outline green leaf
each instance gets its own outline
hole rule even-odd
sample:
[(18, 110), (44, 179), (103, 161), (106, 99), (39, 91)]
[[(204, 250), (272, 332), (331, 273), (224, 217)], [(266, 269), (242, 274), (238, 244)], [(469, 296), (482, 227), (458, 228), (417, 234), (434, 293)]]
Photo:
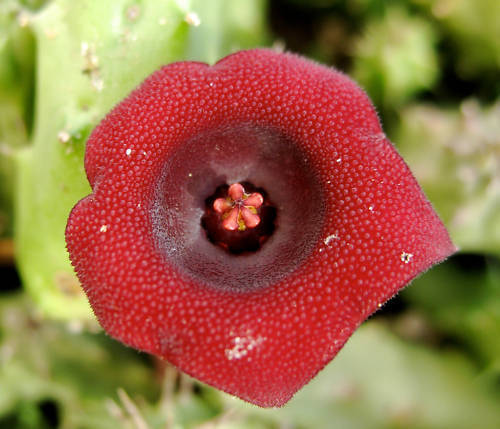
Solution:
[(27, 24), (30, 15), (14, 0), (4, 0), (0, 5), (0, 237), (12, 237), (13, 207), (15, 172), (13, 157), (15, 150), (28, 143), (28, 137), (31, 130), (34, 81), (34, 61), (35, 51), (33, 34)]
[[(200, 55), (201, 59), (213, 60), (212, 55), (222, 56), (229, 48), (251, 45), (260, 38), (251, 31), (261, 29), (264, 2), (218, 2), (219, 13), (214, 13), (206, 2), (194, 3), (200, 7), (201, 24), (196, 28), (197, 21), (188, 1), (172, 0), (159, 2), (151, 0), (136, 1), (118, 0), (113, 2), (54, 0), (50, 5), (30, 19), (37, 43), (37, 84), (35, 122), (32, 146), (19, 152), (17, 158), (18, 176), (16, 210), (16, 237), (17, 258), (24, 285), (46, 315), (63, 318), (88, 318), (92, 316), (69, 262), (65, 247), (64, 230), (69, 212), (78, 200), (91, 192), (84, 171), (83, 160), (86, 140), (93, 128), (105, 114), (147, 76), (162, 65), (189, 57), (196, 51), (193, 44), (198, 34), (211, 34), (215, 41), (208, 39), (201, 47), (207, 48), (213, 45), (215, 50)], [(250, 21), (244, 22), (239, 7), (249, 15)], [(230, 11), (232, 15), (228, 19), (223, 11)]]
[(24, 284), (37, 301), (43, 311), (52, 316), (66, 318), (90, 317), (89, 307), (70, 266), (64, 244), (64, 229), (69, 212), (76, 202), (90, 192), (83, 168), (85, 141), (91, 130), (110, 108), (157, 67), (180, 57), (187, 42), (188, 25), (184, 20), (187, 11), (174, 2), (144, 2), (135, 4), (124, 0), (115, 1), (112, 5), (88, 0), (76, 2), (57, 0), (31, 19), (37, 42), (37, 91), (33, 145), (18, 154), (18, 197), (16, 211), (16, 241), (18, 261)]
[(117, 387), (121, 387), (135, 397), (140, 397), (147, 401), (153, 401), (159, 396), (159, 383), (155, 383), (153, 370), (139, 353), (120, 344), (99, 333), (82, 333), (80, 324), (41, 321), (22, 297), (14, 295), (0, 299), (0, 336), (1, 340), (0, 391), (0, 426), (10, 417), (17, 421), (25, 419), (25, 423), (40, 423), (28, 427), (41, 428), (43, 421), (38, 405), (44, 401), (52, 401), (59, 410), (61, 425), (57, 427), (74, 428), (105, 429), (119, 423), (107, 410), (107, 403), (116, 396)]
[(442, 429), (497, 428), (500, 424), (499, 397), (494, 395), (483, 385), (476, 382), (476, 369), (458, 354), (435, 351), (405, 342), (391, 334), (379, 322), (373, 321), (366, 324), (357, 331), (335, 359), (310, 383), (300, 391), (284, 408), (276, 410), (263, 410), (227, 396), (223, 396), (229, 404), (242, 414), (246, 416), (264, 416), (283, 426), (289, 425), (295, 428), (370, 428)]
[(463, 78), (483, 79), (486, 74), (496, 86), (496, 90), (500, 89), (498, 85), (498, 70), (500, 66), (500, 27), (497, 20), (500, 15), (500, 3), (496, 0), (453, 0), (449, 1), (419, 0), (419, 3), (426, 5), (430, 13), (438, 22), (441, 30), (449, 39), (449, 43), (453, 50), (457, 73)]
[[(426, 313), (438, 330), (466, 344), (484, 370), (487, 378), (491, 378), (493, 385), (496, 377), (500, 376), (500, 320), (500, 261), (492, 257), (477, 257), (466, 256), (453, 258), (438, 266), (416, 279), (411, 287), (404, 290), (403, 296)], [(486, 374), (489, 370), (492, 374)]]
[(432, 26), (426, 21), (420, 18), (412, 16), (406, 11), (398, 6), (389, 8), (387, 12), (382, 18), (374, 20), (367, 25), (354, 50), (354, 61), (353, 76), (366, 90), (377, 106), (395, 108), (415, 94), (432, 86), (438, 77), (439, 73), (436, 45), (437, 36)]
[(191, 9), (194, 13), (194, 20), (199, 22), (199, 25), (194, 26), (191, 30), (189, 38), (189, 47), (187, 51), (187, 60), (202, 61), (212, 64), (223, 57), (235, 51), (257, 47), (267, 40), (267, 32), (263, 12), (266, 8), (266, 0), (209, 0), (193, 0)]
[(423, 105), (412, 106), (404, 110), (401, 115), (401, 124), (394, 140), (411, 169), (448, 228), (454, 241), (463, 251), (486, 252), (500, 254), (500, 124), (498, 120), (500, 112), (500, 101), (489, 107), (481, 107), (474, 99), (462, 103), (459, 109), (441, 109), (436, 107)]

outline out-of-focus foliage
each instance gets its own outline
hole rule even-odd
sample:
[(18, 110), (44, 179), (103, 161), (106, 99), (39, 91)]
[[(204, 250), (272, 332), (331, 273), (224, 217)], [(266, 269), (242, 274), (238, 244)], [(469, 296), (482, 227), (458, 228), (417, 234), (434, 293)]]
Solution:
[[(37, 46), (37, 86), (34, 130), (31, 145), (17, 154), (18, 182), (16, 221), (17, 260), (25, 285), (38, 302), (42, 310), (48, 314), (64, 317), (83, 317), (90, 314), (88, 305), (69, 264), (64, 241), (65, 221), (75, 201), (88, 194), (90, 189), (83, 170), (83, 158), (85, 141), (92, 128), (108, 109), (152, 71), (164, 62), (178, 58), (187, 44), (188, 24), (183, 20), (187, 12), (173, 3), (162, 3), (162, 7), (135, 6), (126, 1), (115, 1), (112, 8), (102, 2), (87, 1), (75, 2), (55, 0), (39, 13), (26, 17), (33, 32)], [(160, 31), (154, 29), (163, 26), (158, 20), (162, 17), (170, 24)]]
[(28, 11), (23, 15), (19, 12), (19, 8), (15, 1), (5, 0), (0, 6), (0, 237), (12, 235), (14, 186), (14, 166), (11, 160), (14, 151), (27, 143), (32, 119), (32, 99), (34, 87), (34, 39), (31, 32), (25, 24)]
[(270, 412), (246, 405), (231, 398), (230, 402), (250, 415), (264, 415), (276, 424), (288, 424), (296, 429), (317, 428), (445, 428), (466, 429), (473, 428), (481, 415), (481, 428), (496, 428), (500, 421), (500, 410), (496, 398), (488, 396), (488, 389), (475, 379), (475, 370), (462, 356), (452, 352), (437, 353), (413, 344), (407, 344), (387, 331), (384, 324), (375, 322), (359, 329), (357, 333), (329, 366), (307, 386), (283, 409)]
[[(465, 77), (481, 78), (484, 73), (488, 74), (493, 77), (495, 73), (498, 79), (498, 73), (500, 66), (500, 28), (498, 21), (500, 14), (500, 2), (493, 0), (414, 0), (414, 3), (424, 5), (436, 20), (438, 24), (445, 33), (445, 37), (449, 39), (449, 46), (455, 50), (455, 61), (457, 73)], [(500, 85), (497, 83), (497, 91)]]
[(265, 18), (266, 0), (255, 0), (251, 1), (239, 0), (235, 1), (227, 0), (193, 0), (191, 4), (199, 19), (200, 24), (191, 30), (189, 37), (189, 46), (184, 59), (213, 63), (230, 53), (241, 49), (259, 46), (267, 40), (267, 34)]
[(164, 428), (169, 421), (171, 427), (194, 428), (203, 422), (217, 423), (217, 428), (263, 428), (292, 427), (297, 429), (342, 427), (351, 428), (472, 428), (480, 415), (481, 429), (496, 429), (500, 423), (499, 395), (495, 398), (485, 380), (476, 380), (474, 367), (460, 353), (435, 351), (419, 345), (409, 344), (388, 331), (384, 322), (374, 322), (359, 330), (331, 365), (299, 393), (285, 408), (278, 410), (263, 410), (205, 387), (197, 394), (193, 394), (193, 381), (183, 375), (178, 386), (172, 367), (154, 369), (149, 360), (105, 337), (101, 334), (81, 333), (79, 325), (48, 322), (33, 318), (25, 301), (11, 298), (2, 300), (0, 327), (2, 346), (0, 376), (0, 427), (39, 428), (55, 427), (54, 422), (65, 428), (105, 429), (118, 424), (132, 428), (141, 426), (132, 424), (135, 417), (151, 428)]
[[(94, 0), (0, 0), (0, 241), (0, 265), (12, 246), (4, 240), (15, 232), (16, 258), (24, 289), (15, 293), (0, 292), (0, 428), (18, 429), (72, 428), (297, 428), (500, 428), (500, 156), (500, 2), (493, 0), (253, 0), (120, 0), (109, 2)], [(261, 410), (203, 385), (148, 356), (123, 347), (100, 332), (72, 272), (64, 246), (64, 228), (70, 208), (89, 191), (83, 168), (84, 144), (91, 130), (110, 108), (152, 71), (167, 62), (187, 59), (212, 62), (237, 49), (258, 46), (272, 42), (338, 67), (357, 78), (374, 100), (389, 138), (394, 141), (449, 229), (457, 245), (465, 252), (424, 274), (354, 335), (337, 358), (282, 410)], [(0, 266), (0, 276), (12, 290), (17, 284), (11, 268)]]
[[(29, 306), (22, 299), (4, 298), (0, 304), (0, 337), (2, 341), (0, 373), (0, 428), (51, 428), (55, 420), (60, 421), (63, 427), (94, 428), (108, 428), (116, 424), (106, 409), (106, 397), (114, 397), (118, 385), (126, 390), (140, 393), (146, 401), (155, 398), (159, 391), (159, 386), (147, 364), (139, 362), (136, 352), (124, 349), (116, 343), (111, 342), (101, 335), (97, 336), (89, 333), (82, 333), (80, 325), (73, 323), (66, 326), (42, 320), (32, 316)], [(55, 407), (50, 413), (43, 412), (43, 405)]]
[(492, 257), (463, 257), (457, 258), (457, 262), (452, 262), (438, 266), (415, 281), (413, 286), (404, 291), (405, 296), (429, 315), (432, 323), (437, 329), (466, 344), (470, 353), (477, 358), (481, 365), (483, 377), (493, 386), (497, 383), (500, 375), (500, 261)]
[(448, 227), (454, 240), (464, 251), (491, 252), (500, 255), (500, 100), (492, 106), (481, 107), (476, 100), (468, 100), (453, 108), (440, 108), (427, 104), (413, 105), (402, 110), (400, 128), (396, 136), (398, 147), (430, 199), (434, 204)]
[[(263, 19), (263, 2), (251, 2), (219, 0), (212, 2), (194, 2), (192, 7), (198, 6), (197, 13), (190, 7), (189, 2), (175, 1), (156, 2), (152, 1), (134, 2), (121, 0), (108, 3), (89, 0), (75, 2), (64, 0), (55, 0), (39, 13), (29, 13), (18, 5), (17, 20), (31, 30), (37, 46), (36, 69), (37, 83), (35, 121), (31, 145), (16, 154), (17, 165), (16, 230), (17, 260), (24, 283), (43, 311), (52, 317), (71, 318), (92, 317), (88, 305), (70, 266), (64, 242), (64, 227), (73, 204), (90, 192), (83, 168), (83, 159), (85, 142), (91, 130), (110, 108), (152, 72), (163, 64), (187, 58), (212, 61), (235, 49), (256, 44), (264, 38)], [(218, 12), (210, 9), (216, 5)], [(242, 19), (242, 12), (248, 19)]]
[(391, 106), (395, 108), (419, 91), (431, 88), (439, 74), (437, 53), (435, 48), (437, 37), (434, 28), (423, 18), (410, 16), (408, 12), (398, 8), (391, 8), (380, 18), (373, 21), (364, 29), (363, 34), (355, 45), (353, 75), (371, 96), (375, 104), (381, 107)]

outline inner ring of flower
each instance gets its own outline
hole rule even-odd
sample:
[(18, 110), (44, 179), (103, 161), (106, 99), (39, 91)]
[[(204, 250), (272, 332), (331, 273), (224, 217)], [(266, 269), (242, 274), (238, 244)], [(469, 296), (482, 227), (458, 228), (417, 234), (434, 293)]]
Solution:
[[(202, 129), (170, 148), (151, 195), (150, 223), (152, 227), (155, 246), (160, 257), (180, 274), (197, 280), (198, 284), (224, 291), (249, 292), (274, 284), (305, 262), (319, 240), (326, 214), (324, 195), (315, 167), (310, 161), (302, 142), (295, 139), (273, 126), (248, 122), (232, 122)], [(241, 198), (232, 198), (231, 209), (249, 198), (260, 220), (256, 226), (250, 227), (255, 221), (255, 217), (247, 217), (244, 230), (239, 230), (241, 224), (234, 230), (223, 228), (223, 215), (215, 209), (223, 211), (225, 204), (214, 204), (217, 199), (229, 197), (229, 186), (240, 183), (244, 190)], [(251, 197), (256, 192), (264, 199), (259, 208), (256, 196)], [(235, 224), (228, 221), (226, 226), (232, 228)]]

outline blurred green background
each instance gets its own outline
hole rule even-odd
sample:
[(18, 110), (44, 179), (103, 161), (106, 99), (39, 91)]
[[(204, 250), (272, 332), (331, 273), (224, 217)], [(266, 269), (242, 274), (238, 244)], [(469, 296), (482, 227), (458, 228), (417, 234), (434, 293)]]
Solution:
[[(0, 0), (0, 428), (42, 429), (49, 428), (292, 428), (500, 428), (500, 2), (496, 0), (162, 0), (112, 0)], [(172, 367), (109, 339), (98, 327), (70, 267), (64, 245), (64, 226), (71, 206), (90, 191), (83, 169), (84, 144), (91, 130), (111, 107), (160, 65), (179, 60), (199, 60), (211, 63), (233, 51), (258, 45), (294, 51), (338, 68), (354, 77), (374, 100), (387, 134), (407, 161), (462, 252), (417, 279), (360, 328), (332, 363), (282, 410), (264, 410), (235, 399), (176, 372)]]

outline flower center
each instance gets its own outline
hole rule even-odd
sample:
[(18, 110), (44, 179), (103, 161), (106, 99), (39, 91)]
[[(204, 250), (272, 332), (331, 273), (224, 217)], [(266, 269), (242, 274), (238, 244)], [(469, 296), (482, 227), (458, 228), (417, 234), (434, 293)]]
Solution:
[(213, 204), (213, 209), (218, 213), (222, 215), (222, 227), (229, 231), (244, 231), (248, 228), (255, 228), (260, 222), (260, 217), (256, 210), (262, 206), (264, 200), (261, 194), (257, 192), (250, 194), (245, 193), (244, 187), (238, 183), (233, 183), (228, 190), (228, 197), (224, 198), (217, 198)]
[(275, 228), (276, 209), (270, 202), (263, 189), (258, 189), (248, 182), (219, 186), (216, 190), (205, 202), (205, 213), (202, 219), (202, 225), (206, 232), (208, 240), (214, 244), (233, 254), (238, 254), (257, 251), (271, 235)]

